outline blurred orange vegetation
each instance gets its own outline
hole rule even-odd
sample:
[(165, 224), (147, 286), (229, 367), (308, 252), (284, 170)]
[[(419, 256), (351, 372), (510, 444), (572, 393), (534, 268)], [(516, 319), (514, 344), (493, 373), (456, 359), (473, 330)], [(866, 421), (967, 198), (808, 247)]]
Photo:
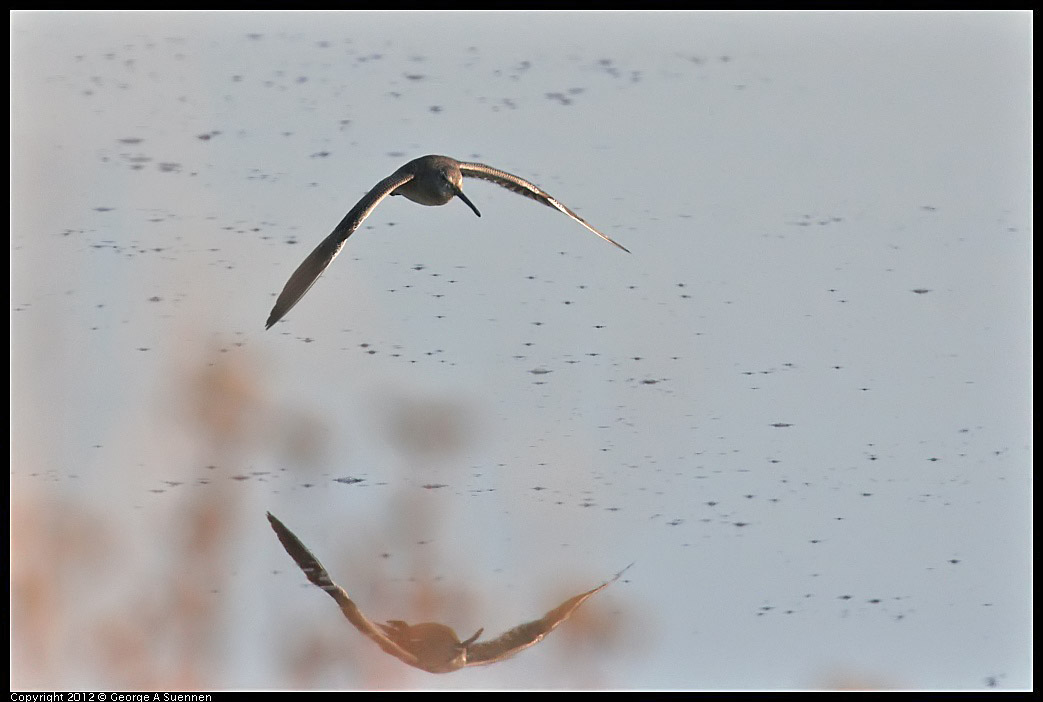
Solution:
[[(156, 450), (132, 468), (139, 474), (152, 472), (164, 487), (149, 491), (148, 503), (94, 504), (81, 491), (49, 486), (24, 466), (12, 466), (11, 537), (11, 689), (205, 690), (219, 688), (225, 679), (242, 680), (229, 673), (240, 633), (227, 630), (237, 620), (230, 614), (245, 582), (265, 593), (278, 591), (278, 578), (290, 578), (303, 605), (272, 601), (254, 616), (266, 620), (259, 629), (280, 632), (265, 642), (270, 659), (253, 666), (268, 672), (254, 687), (310, 688), (315, 687), (399, 688), (416, 684), (418, 672), (385, 654), (351, 627), (331, 601), (311, 586), (278, 545), (256, 504), (256, 485), (275, 483), (251, 479), (250, 457), (261, 452), (278, 456), (289, 476), (322, 460), (322, 426), (306, 413), (280, 410), (267, 401), (258, 367), (241, 351), (210, 354), (172, 380), (184, 390), (164, 406), (179, 408), (164, 419), (191, 429), (195, 476), (187, 479), (182, 465), (176, 482), (161, 480), (171, 468)], [(316, 554), (372, 618), (441, 621), (464, 630), (483, 616), (494, 620), (496, 597), (511, 595), (509, 585), (480, 597), (463, 577), (440, 579), (431, 575), (444, 570), (428, 537), (446, 520), (431, 492), (411, 485), (379, 493), (388, 503), (386, 523), (362, 525), (362, 534), (381, 534), (381, 543), (360, 543), (347, 536), (326, 541), (344, 545), (342, 553)], [(428, 458), (450, 458), (466, 441), (472, 424), (466, 407), (451, 399), (393, 400), (385, 417), (386, 434), (394, 440), (413, 471)], [(578, 686), (596, 687), (610, 665), (610, 651), (621, 646), (621, 616), (594, 600), (550, 636), (571, 651), (558, 665)], [(238, 563), (252, 564), (269, 559), (241, 557), (245, 534), (256, 528), (270, 538), (275, 571), (236, 573)], [(534, 620), (558, 602), (551, 599), (524, 603)], [(494, 636), (519, 622), (486, 621), (486, 637)], [(114, 467), (102, 480), (119, 482), (125, 478)], [(585, 584), (570, 582), (562, 596), (574, 595)], [(348, 533), (351, 527), (331, 524), (332, 531)], [(459, 539), (445, 542), (467, 548)]]

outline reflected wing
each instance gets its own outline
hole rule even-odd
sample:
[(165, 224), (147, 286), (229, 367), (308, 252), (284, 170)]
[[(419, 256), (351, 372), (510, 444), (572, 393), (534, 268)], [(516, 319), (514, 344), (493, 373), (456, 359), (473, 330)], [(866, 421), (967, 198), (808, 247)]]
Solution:
[(493, 640), (472, 644), (467, 651), (467, 665), (485, 665), (505, 659), (540, 641), (555, 628), (573, 614), (575, 610), (589, 598), (617, 580), (632, 564), (630, 564), (608, 581), (597, 587), (567, 600), (547, 613), (540, 619), (522, 624), (512, 629)]
[(590, 231), (619, 248), (629, 253), (628, 249), (591, 226), (580, 216), (534, 184), (515, 175), (478, 163), (466, 163), (462, 162), (458, 165), (464, 177), (473, 177), (490, 181), (510, 190), (553, 208), (572, 218)]
[(300, 265), (288, 280), (278, 298), (266, 322), (266, 330), (279, 321), (300, 300), (339, 253), (347, 239), (361, 224), (381, 201), (401, 186), (413, 178), (413, 173), (400, 169), (376, 185), (351, 209), (328, 237), (322, 241)]
[(327, 592), (338, 604), (345, 617), (361, 632), (379, 645), (381, 649), (406, 663), (419, 668), (417, 657), (391, 640), (363, 615), (344, 589), (332, 582), (326, 570), (317, 559), (290, 530), (269, 512), (267, 518), (284, 548), (305, 574), (310, 582)]

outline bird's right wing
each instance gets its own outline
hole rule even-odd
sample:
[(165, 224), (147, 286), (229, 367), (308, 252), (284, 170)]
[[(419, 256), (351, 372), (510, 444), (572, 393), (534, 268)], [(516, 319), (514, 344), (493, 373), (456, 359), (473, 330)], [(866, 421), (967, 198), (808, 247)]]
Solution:
[(284, 548), (302, 570), (310, 582), (327, 592), (338, 604), (345, 617), (362, 633), (374, 641), (387, 653), (414, 667), (419, 667), (417, 657), (398, 645), (382, 632), (367, 618), (363, 615), (344, 589), (334, 583), (320, 562), (289, 529), (270, 513), (266, 513), (268, 520)]
[(299, 266), (288, 280), (273, 307), (266, 323), (266, 329), (270, 328), (284, 316), (302, 298), (339, 253), (348, 238), (361, 224), (382, 200), (414, 177), (412, 173), (400, 169), (377, 184), (349, 211), (329, 236), (323, 240)]

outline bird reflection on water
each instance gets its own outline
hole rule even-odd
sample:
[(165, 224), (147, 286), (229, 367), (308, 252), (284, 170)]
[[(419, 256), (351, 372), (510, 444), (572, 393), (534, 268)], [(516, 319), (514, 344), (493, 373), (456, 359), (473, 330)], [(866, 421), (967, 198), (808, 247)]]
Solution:
[(516, 626), (495, 639), (479, 642), (478, 638), (484, 632), (481, 628), (464, 641), (460, 641), (454, 630), (443, 624), (432, 622), (410, 625), (400, 620), (389, 620), (384, 624), (374, 623), (363, 614), (344, 589), (333, 582), (323, 566), (295, 535), (269, 512), (267, 518), (283, 546), (312, 583), (325, 591), (337, 602), (346, 618), (362, 633), (375, 642), (387, 653), (414, 667), (433, 673), (448, 673), (468, 666), (485, 665), (503, 660), (540, 641), (556, 627), (571, 616), (581, 604), (619, 578), (628, 569), (629, 565), (603, 584), (566, 600), (539, 619)]

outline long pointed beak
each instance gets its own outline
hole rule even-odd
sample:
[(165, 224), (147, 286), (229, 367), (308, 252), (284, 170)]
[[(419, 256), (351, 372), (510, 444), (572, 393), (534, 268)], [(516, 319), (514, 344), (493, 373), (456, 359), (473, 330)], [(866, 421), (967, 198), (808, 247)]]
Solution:
[(465, 649), (475, 642), (483, 632), (485, 628), (480, 628), (474, 635), (459, 644), (461, 648), (465, 648)]
[(471, 208), (478, 217), (482, 217), (479, 211), (471, 201), (467, 197), (460, 188), (456, 188), (456, 195)]

